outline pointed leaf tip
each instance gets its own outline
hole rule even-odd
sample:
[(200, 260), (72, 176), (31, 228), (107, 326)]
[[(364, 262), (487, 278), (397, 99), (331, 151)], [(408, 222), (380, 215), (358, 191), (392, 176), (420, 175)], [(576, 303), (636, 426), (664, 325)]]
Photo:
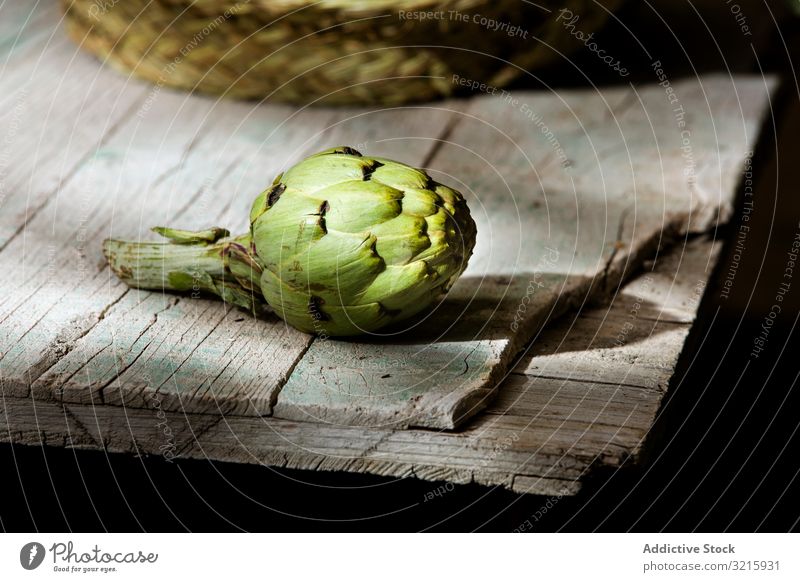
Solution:
[(173, 243), (180, 244), (213, 243), (224, 237), (230, 236), (230, 232), (226, 229), (218, 227), (213, 227), (204, 230), (196, 231), (183, 230), (156, 226), (158, 227), (152, 227), (152, 231), (168, 239)]

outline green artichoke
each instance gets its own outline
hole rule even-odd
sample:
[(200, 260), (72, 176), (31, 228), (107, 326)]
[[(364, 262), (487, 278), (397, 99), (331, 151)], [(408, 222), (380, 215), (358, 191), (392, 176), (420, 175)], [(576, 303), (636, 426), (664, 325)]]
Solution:
[(138, 243), (109, 239), (104, 242), (104, 252), (113, 271), (129, 285), (140, 288), (213, 293), (226, 301), (258, 314), (268, 306), (283, 319), (300, 330), (325, 336), (345, 336), (367, 333), (418, 314), (449, 289), (466, 267), (475, 243), (476, 227), (461, 193), (436, 182), (423, 171), (388, 159), (366, 157), (350, 147), (338, 147), (310, 156), (276, 178), (271, 186), (255, 199), (250, 215), (250, 233), (232, 238), (226, 229), (214, 228), (197, 232), (157, 227), (153, 230), (171, 240), (167, 243)]

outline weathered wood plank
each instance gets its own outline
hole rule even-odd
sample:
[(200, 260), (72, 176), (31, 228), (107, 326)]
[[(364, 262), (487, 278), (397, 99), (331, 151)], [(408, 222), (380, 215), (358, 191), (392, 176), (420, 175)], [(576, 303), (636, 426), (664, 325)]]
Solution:
[[(674, 84), (683, 111), (679, 116), (662, 87), (517, 94), (514, 101), (493, 98), (373, 111), (309, 109), (221, 102), (132, 83), (74, 51), (52, 49), (63, 36), (58, 30), (33, 68), (31, 92), (24, 102), (46, 115), (24, 119), (39, 122), (14, 157), (0, 223), (0, 269), (19, 275), (0, 283), (0, 320), (7, 333), (0, 340), (0, 378), (7, 393), (68, 402), (144, 406), (157, 394), (166, 409), (277, 416), (349, 425), (455, 427), (486, 405), (516, 353), (547, 319), (610, 292), (672, 233), (706, 229), (725, 215), (741, 163), (754, 138), (772, 82), (714, 77)], [(465, 191), (479, 225), (479, 242), (469, 271), (436, 310), (402, 332), (368, 342), (311, 341), (273, 317), (258, 322), (215, 302), (127, 290), (104, 268), (99, 250), (104, 237), (144, 238), (151, 224), (174, 224), (183, 228), (206, 227), (212, 221), (235, 231), (244, 228), (251, 199), (281, 169), (309, 152), (334, 143), (362, 144), (367, 151), (430, 167), (432, 175)]]
[[(101, 448), (109, 451), (228, 461), (316, 470), (332, 470), (502, 486), (520, 492), (547, 495), (570, 495), (577, 492), (587, 474), (596, 466), (616, 467), (637, 458), (663, 397), (662, 386), (673, 370), (644, 366), (635, 373), (603, 363), (624, 361), (629, 349), (651, 355), (658, 350), (661, 362), (674, 362), (683, 345), (679, 337), (649, 334), (655, 323), (642, 317), (623, 343), (608, 344), (618, 322), (630, 308), (627, 301), (640, 296), (648, 278), (671, 282), (672, 291), (661, 296), (669, 308), (673, 297), (685, 297), (693, 291), (697, 280), (703, 280), (706, 261), (715, 261), (719, 245), (701, 238), (662, 256), (651, 270), (641, 275), (613, 297), (610, 306), (591, 308), (574, 318), (566, 318), (551, 329), (544, 331), (505, 381), (491, 405), (457, 432), (336, 425), (218, 414), (186, 414), (164, 410), (160, 395), (154, 395), (146, 409), (54, 403), (7, 397), (0, 402), (5, 408), (0, 417), (0, 440), (29, 444)], [(688, 330), (698, 302), (683, 305), (684, 323), (666, 323), (667, 329)], [(586, 358), (597, 360), (600, 373), (587, 381), (578, 380)], [(559, 378), (540, 376), (540, 371), (552, 357), (560, 357)], [(649, 374), (657, 380), (638, 386), (625, 383)], [(651, 306), (653, 313), (661, 308), (656, 297)]]
[[(127, 297), (100, 324), (78, 340), (73, 351), (55, 364), (34, 386), (38, 397), (55, 396), (66, 401), (87, 402), (97, 391), (105, 404), (144, 406), (157, 394), (165, 409), (241, 412), (254, 409), (257, 414), (269, 409), (273, 391), (306, 346), (308, 337), (287, 327), (276, 318), (261, 322), (215, 301), (122, 289)], [(173, 224), (177, 220), (188, 228), (208, 226), (208, 222), (223, 223), (236, 214), (235, 224), (242, 228), (253, 191), (259, 191), (270, 176), (301, 142), (324, 125), (330, 115), (310, 111), (304, 125), (306, 132), (290, 131), (283, 121), (294, 112), (288, 108), (255, 109), (248, 105), (227, 103), (222, 106), (208, 99), (187, 99), (182, 95), (167, 93), (158, 95), (135, 128), (119, 142), (142, 158), (149, 155), (149, 140), (156, 139), (167, 159), (176, 156), (170, 164), (135, 187), (139, 160), (127, 156), (102, 172), (116, 177), (125, 190), (118, 192), (119, 199), (100, 213), (109, 221), (94, 243), (97, 253), (102, 239), (108, 236), (144, 238), (151, 224)], [(118, 208), (140, 208), (130, 217), (114, 211)], [(101, 275), (115, 287), (116, 279), (105, 269)], [(164, 119), (173, 119), (173, 125), (160, 128)], [(169, 143), (169, 139), (184, 139), (184, 145)], [(263, 141), (272, 134), (273, 143)]]
[[(99, 242), (107, 236), (134, 238), (148, 237), (147, 227), (153, 224), (177, 224), (186, 228), (205, 227), (211, 222), (244, 230), (251, 200), (283, 167), (337, 139), (352, 143), (374, 140), (380, 127), (395, 126), (432, 138), (429, 147), (416, 149), (416, 163), (421, 163), (449, 120), (438, 111), (418, 109), (416, 116), (397, 110), (371, 112), (310, 109), (300, 112), (288, 107), (261, 107), (151, 91), (134, 119), (122, 125), (115, 136), (63, 187), (60, 198), (82, 197), (82, 205), (64, 208), (52, 203), (24, 231), (34, 242), (34, 257), (59, 267), (26, 284), (33, 291), (29, 299), (17, 288), (8, 293), (23, 300), (12, 309), (10, 322), (18, 321), (19, 335), (9, 338), (0, 364), (6, 389), (22, 395), (31, 384), (36, 398), (144, 407), (157, 394), (166, 410), (268, 415), (274, 396), (311, 338), (287, 327), (279, 319), (257, 320), (215, 301), (174, 297), (125, 289), (103, 268)], [(78, 247), (92, 265), (90, 281), (75, 280), (74, 257), (56, 250), (55, 241)], [(44, 303), (39, 285), (56, 285), (54, 273), (70, 286), (67, 295), (50, 294), (52, 302)], [(91, 214), (92, 231), (77, 244), (71, 237), (88, 219)], [(373, 151), (390, 155), (401, 147), (394, 141), (373, 145)], [(0, 258), (16, 268), (11, 247)], [(45, 237), (42, 232), (57, 221), (55, 236)]]
[[(166, 143), (174, 149), (168, 154), (144, 162), (145, 152), (157, 150), (156, 136), (144, 132), (139, 148), (128, 147), (138, 126), (134, 118), (123, 121), (119, 132), (76, 169), (68, 181), (25, 226), (20, 236), (10, 242), (0, 256), (0, 266), (19, 275), (0, 282), (0, 288), (8, 301), (0, 305), (5, 328), (10, 332), (0, 339), (0, 370), (7, 390), (27, 392), (32, 382), (75, 346), (96, 324), (104, 319), (109, 308), (127, 293), (127, 288), (109, 278), (98, 246), (112, 225), (120, 194), (120, 178), (126, 174), (131, 178), (123, 186), (131, 200), (125, 202), (116, 222), (138, 223), (137, 210), (160, 205), (160, 199), (148, 199), (146, 193), (151, 183), (180, 162), (184, 148), (192, 141), (192, 135), (181, 136), (171, 135)], [(194, 109), (186, 113), (187, 118), (203, 114), (202, 110)], [(50, 390), (60, 390), (61, 386), (50, 386)]]
[(617, 293), (608, 309), (587, 310), (579, 316), (563, 318), (549, 329), (547, 335), (529, 348), (533, 358), (527, 357), (515, 367), (514, 372), (531, 376), (628, 385), (665, 391), (679, 355), (671, 346), (683, 344), (690, 328), (686, 324), (692, 322), (708, 278), (720, 252), (721, 242), (711, 243), (704, 239), (694, 239), (648, 263), (648, 270)]
[[(9, 56), (0, 80), (0, 91), (6, 99), (0, 124), (0, 131), (4, 131), (4, 154), (0, 179), (0, 250), (21, 233), (24, 224), (45, 204), (56, 195), (59, 187), (102, 142), (113, 134), (119, 124), (132, 113), (146, 94), (148, 86), (98, 68), (96, 64), (80, 55), (78, 48), (70, 44), (61, 32), (51, 29), (57, 20), (49, 16), (40, 20), (49, 27), (52, 38), (43, 34), (26, 50), (27, 36), (21, 36), (20, 43)], [(33, 36), (39, 28), (26, 29)]]
[(717, 261), (721, 243), (706, 245), (698, 241), (682, 240), (670, 252), (661, 252), (652, 260), (644, 261), (642, 274), (635, 285), (627, 285), (614, 296), (614, 309), (627, 317), (633, 310), (637, 319), (679, 323), (689, 323), (693, 321), (701, 298), (705, 290), (706, 283)]
[(189, 415), (164, 410), (158, 398), (152, 399), (147, 409), (126, 409), (119, 407), (96, 407), (89, 405), (68, 405), (28, 398), (5, 397), (0, 400), (0, 438), (5, 442), (44, 446), (55, 446), (145, 455), (160, 455), (168, 459), (180, 456), (184, 450), (193, 445), (198, 435), (220, 421), (220, 415)]
[[(61, 39), (67, 41), (63, 35), (53, 35), (59, 16), (58, 12), (47, 7), (45, 3), (39, 2), (33, 4), (26, 2), (4, 2), (0, 8), (0, 61), (2, 65), (0, 72), (4, 78), (2, 83), (7, 86), (11, 86), (6, 76), (22, 68), (27, 68), (32, 61), (28, 56), (22, 57), (21, 53), (31, 50), (41, 51), (43, 47)], [(3, 95), (0, 99), (2, 105), (7, 95)]]
[[(140, 406), (155, 392), (163, 394), (165, 408), (201, 412), (216, 410), (241, 414), (269, 414), (276, 390), (283, 384), (294, 363), (311, 338), (292, 330), (276, 319), (271, 320), (270, 327), (237, 311), (229, 312), (215, 302), (182, 301), (159, 326), (153, 329), (129, 355), (135, 362), (115, 378), (116, 370), (110, 368), (102, 380), (113, 382), (114, 396), (107, 403)], [(341, 138), (347, 132), (351, 138), (370, 133), (370, 125), (392, 123), (386, 113), (344, 130), (340, 129), (338, 115), (328, 112), (325, 117), (333, 122), (330, 132), (326, 131), (327, 125), (315, 125), (300, 119), (304, 131), (292, 131), (298, 144), (294, 157), (304, 155), (308, 149), (318, 149), (317, 140)], [(263, 189), (263, 166), (278, 154), (278, 150), (266, 152), (262, 159), (247, 164), (244, 177), (236, 176), (236, 188), (247, 191), (238, 184), (242, 181), (252, 185), (251, 192)], [(144, 307), (136, 317), (109, 318), (108, 326), (113, 329), (122, 323), (127, 326), (150, 316), (151, 312)], [(191, 207), (179, 218), (199, 227), (199, 221), (208, 219), (208, 205), (203, 213)], [(70, 401), (79, 401), (80, 394), (89, 392), (93, 383), (81, 379), (73, 386)], [(422, 117), (418, 122), (419, 128), (436, 132), (442, 129), (434, 119)], [(252, 196), (246, 196), (239, 205), (237, 221), (243, 221)], [(65, 359), (54, 368), (53, 375), (80, 363)], [(59, 385), (59, 378), (48, 375), (38, 383), (44, 386)], [(284, 148), (292, 142), (290, 136), (277, 140), (276, 148)], [(127, 337), (139, 340), (134, 325)], [(233, 213), (233, 204), (227, 202), (226, 218)], [(202, 153), (197, 153), (197, 163), (203, 163)], [(85, 343), (96, 341), (94, 336), (87, 336)], [(308, 113), (321, 118), (319, 110)], [(143, 341), (147, 341), (143, 352), (139, 351)], [(244, 151), (250, 144), (238, 144)], [(328, 133), (337, 135), (318, 137)], [(425, 149), (418, 153), (424, 157)]]
[[(648, 334), (654, 323), (643, 318), (621, 343), (607, 344), (614, 335), (614, 326), (596, 325), (610, 314), (618, 319), (629, 311), (629, 297), (639, 298), (651, 278), (671, 282), (671, 293), (662, 295), (666, 308), (672, 304), (672, 297), (685, 297), (694, 291), (697, 280), (705, 281), (707, 261), (715, 262), (720, 245), (702, 237), (661, 257), (656, 264), (613, 296), (610, 306), (593, 308), (544, 332), (502, 385), (497, 397), (484, 413), (474, 418), (457, 433), (414, 429), (400, 430), (372, 427), (349, 427), (309, 423), (289, 423), (275, 418), (263, 419), (260, 424), (245, 418), (228, 418), (199, 437), (198, 449), (213, 459), (218, 451), (228, 459), (305, 468), (367, 472), (376, 474), (501, 485), (517, 491), (552, 495), (575, 494), (586, 474), (597, 465), (616, 467), (637, 457), (653, 422), (698, 303), (694, 301), (682, 306), (686, 322), (665, 324), (669, 330), (680, 329), (683, 334), (662, 335)], [(570, 338), (598, 338), (574, 352), (567, 346), (544, 355), (537, 353), (537, 346), (558, 346), (564, 337), (564, 326), (570, 324)], [(632, 349), (647, 356), (644, 361), (661, 361), (665, 367), (601, 365), (605, 362), (624, 362)], [(600, 373), (587, 381), (572, 379), (588, 358), (597, 360)], [(563, 378), (541, 377), (539, 373), (553, 353), (562, 358), (558, 372)], [(254, 432), (268, 427), (277, 434), (264, 439)], [(654, 298), (652, 309), (658, 311), (658, 298)], [(186, 454), (195, 457), (199, 452), (191, 449)]]
[(613, 293), (627, 276), (676, 234), (710, 229), (728, 217), (744, 161), (754, 144), (773, 83), (753, 78), (711, 77), (677, 83), (674, 87), (682, 113), (661, 86), (558, 93), (520, 93), (515, 102), (499, 97), (476, 97), (429, 165), (432, 176), (464, 190), (478, 225), (478, 244), (466, 273), (436, 310), (421, 321), (365, 343), (314, 342), (278, 396), (274, 415), (288, 419), (349, 425), (453, 428), (486, 405), (514, 355), (546, 322), (571, 307)]
[(666, 382), (675, 366), (677, 355), (668, 350), (670, 346), (683, 344), (689, 329), (683, 324), (659, 323), (626, 316), (606, 314), (604, 318), (592, 321), (588, 318), (576, 334), (571, 322), (561, 322), (555, 326), (553, 332), (548, 334), (548, 341), (537, 342), (532, 349), (536, 357), (535, 367), (524, 368), (524, 373), (549, 378), (561, 378), (595, 382), (610, 381), (611, 376), (618, 382), (641, 387), (666, 389)]

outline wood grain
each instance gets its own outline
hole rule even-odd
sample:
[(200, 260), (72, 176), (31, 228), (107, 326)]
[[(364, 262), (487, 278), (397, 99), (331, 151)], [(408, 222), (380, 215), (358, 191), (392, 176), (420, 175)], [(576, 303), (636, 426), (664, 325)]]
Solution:
[[(160, 93), (141, 120), (123, 125), (95, 159), (62, 190), (65, 197), (77, 197), (86, 192), (114, 192), (114, 197), (90, 198), (87, 204), (94, 230), (80, 248), (91, 257), (93, 289), (87, 293), (82, 278), (40, 322), (24, 313), (25, 305), (15, 311), (26, 321), (37, 322), (26, 334), (27, 340), (11, 342), (2, 363), (8, 388), (20, 395), (30, 385), (36, 398), (144, 407), (158, 393), (165, 409), (195, 412), (231, 412), (239, 414), (270, 414), (274, 396), (311, 340), (275, 318), (258, 321), (219, 302), (125, 289), (104, 267), (99, 252), (101, 240), (108, 236), (146, 237), (149, 224), (179, 224), (192, 228), (208, 222), (243, 228), (252, 192), (258, 192), (281, 167), (313, 150), (320, 134), (336, 131), (337, 115), (331, 111), (311, 110), (300, 113), (296, 128), (285, 123), (296, 113), (288, 108), (261, 108), (225, 103), (218, 112), (216, 102)], [(83, 219), (70, 215), (59, 219), (55, 239), (68, 244)], [(50, 258), (60, 279), (73, 282), (74, 259), (63, 259), (60, 253)], [(53, 213), (61, 212), (55, 203), (45, 206), (41, 219), (26, 226), (26, 235), (55, 222)], [(66, 311), (98, 313), (86, 328), (69, 329), (76, 322), (85, 322), (77, 314), (65, 321)], [(418, 126), (435, 132), (444, 119), (420, 116)], [(398, 113), (388, 112), (364, 122), (357, 128), (369, 135), (370, 126)], [(156, 168), (143, 172), (153, 162), (151, 151), (159, 152)], [(53, 282), (53, 273), (40, 273), (46, 284)], [(162, 122), (171, 116), (178, 133)], [(255, 134), (271, 137), (266, 143), (258, 143)], [(420, 162), (426, 150), (419, 151)]]
[[(401, 127), (415, 135), (436, 137), (446, 126), (449, 118), (438, 110), (372, 112), (268, 107), (193, 97), (133, 82), (102, 67), (65, 41), (55, 7), (32, 12), (19, 2), (3, 10), (3, 22), (30, 20), (24, 32), (11, 40), (12, 27), (2, 33), (12, 41), (1, 83), (8, 88), (21, 86), (18, 107), (5, 117), (20, 143), (8, 151), (0, 221), (0, 267), (19, 275), (0, 282), (0, 314), (4, 332), (0, 340), (0, 379), (5, 394), (68, 402), (147, 407), (155, 397), (166, 410), (268, 415), (276, 393), (311, 340), (275, 318), (258, 321), (210, 300), (142, 292), (125, 288), (106, 269), (99, 249), (102, 239), (112, 236), (135, 239), (154, 236), (147, 231), (154, 224), (175, 224), (187, 228), (208, 226), (209, 221), (235, 229), (244, 229), (251, 199), (284, 168), (331, 140), (353, 143), (373, 143), (384, 125)], [(403, 148), (397, 141), (371, 145), (376, 153), (393, 154)], [(423, 163), (427, 148), (415, 148), (413, 163)]]
[[(514, 356), (539, 329), (565, 311), (613, 293), (630, 274), (677, 236), (714, 229), (728, 217), (744, 161), (754, 144), (773, 83), (759, 79), (711, 77), (675, 84), (676, 106), (660, 86), (541, 93), (519, 93), (514, 103), (503, 97), (477, 97), (471, 101), (431, 161), (429, 170), (436, 179), (450, 182), (465, 191), (478, 227), (478, 242), (467, 272), (433, 313), (403, 329), (391, 330), (364, 343), (313, 342), (279, 394), (274, 414), (287, 419), (343, 425), (455, 428), (487, 405)], [(664, 341), (683, 341), (679, 331)]]
[[(14, 143), (0, 160), (0, 271), (15, 274), (0, 281), (0, 388), (5, 396), (84, 405), (149, 408), (155, 398), (163, 410), (195, 414), (272, 415), (287, 420), (337, 426), (457, 428), (487, 406), (520, 350), (558, 315), (613, 295), (628, 277), (682, 233), (711, 231), (730, 215), (732, 196), (775, 85), (774, 80), (712, 76), (672, 83), (673, 94), (658, 85), (587, 90), (527, 92), (381, 110), (305, 108), (214, 100), (138, 83), (107, 69), (65, 41), (54, 5), (32, 9), (11, 1), (0, 19), (1, 98), (0, 128)], [(431, 175), (464, 191), (479, 227), (477, 250), (464, 277), (430, 314), (380, 337), (348, 342), (314, 340), (270, 316), (257, 320), (210, 299), (129, 290), (108, 271), (99, 249), (104, 237), (150, 239), (149, 226), (164, 224), (189, 229), (216, 225), (242, 231), (252, 198), (283, 169), (313, 151), (342, 143), (427, 168)], [(662, 309), (670, 315), (651, 330), (666, 346), (680, 345), (686, 314), (677, 298), (662, 306), (664, 284), (656, 280), (639, 319)], [(655, 369), (632, 372), (632, 384), (641, 385), (670, 361), (656, 358)], [(596, 382), (592, 360), (573, 370), (576, 380)], [(552, 377), (565, 364), (553, 353), (541, 364)], [(630, 347), (619, 364), (646, 357)], [(626, 325), (612, 317), (603, 330)]]
[[(0, 418), (0, 440), (24, 444), (45, 444), (178, 458), (215, 460), (315, 470), (331, 470), (501, 486), (519, 492), (546, 495), (574, 495), (594, 469), (636, 462), (653, 423), (683, 341), (663, 341), (677, 331), (687, 333), (699, 302), (684, 300), (695, 295), (696, 282), (707, 279), (706, 265), (715, 261), (721, 245), (703, 236), (660, 256), (657, 261), (613, 297), (609, 305), (587, 309), (575, 317), (564, 317), (552, 328), (542, 332), (501, 385), (497, 397), (487, 409), (457, 432), (418, 429), (396, 429), (295, 422), (272, 417), (258, 418), (228, 414), (193, 414), (164, 410), (158, 395), (149, 402), (148, 409), (56, 403), (26, 398), (3, 397)], [(647, 301), (642, 300), (650, 280), (659, 280), (662, 290)], [(650, 314), (673, 314), (678, 305), (684, 321), (660, 321)], [(632, 321), (634, 326), (620, 342), (618, 335), (619, 321)], [(630, 318), (631, 298), (642, 305), (634, 318)], [(591, 378), (587, 378), (586, 362), (592, 362)]]

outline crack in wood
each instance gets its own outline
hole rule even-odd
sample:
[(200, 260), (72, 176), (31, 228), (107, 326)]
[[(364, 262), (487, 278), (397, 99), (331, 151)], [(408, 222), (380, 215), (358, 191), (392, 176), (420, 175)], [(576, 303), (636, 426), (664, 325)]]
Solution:
[[(161, 388), (174, 377), (187, 361), (191, 359), (194, 354), (202, 345), (226, 319), (228, 313), (224, 313), (198, 342), (194, 345), (189, 353), (158, 386), (154, 388), (154, 393), (159, 393)], [(231, 348), (227, 346), (225, 351)], [(202, 313), (205, 313), (207, 310)]]
[[(72, 421), (76, 427), (81, 430), (83, 434), (95, 448), (105, 449), (105, 446), (100, 444), (94, 437), (88, 429), (83, 423), (72, 411), (67, 404), (63, 404), (62, 409), (66, 418)], [(69, 431), (69, 423), (67, 423), (67, 430), (72, 445), (71, 433)]]
[[(28, 378), (31, 385), (56, 365), (60, 360), (68, 355), (84, 337), (90, 333), (105, 317), (108, 312), (125, 297), (129, 289), (126, 288), (122, 294), (100, 311), (97, 317), (92, 320), (91, 324), (80, 331), (75, 337), (71, 337), (68, 329), (62, 330), (59, 334), (44, 350), (40, 359), (26, 369), (25, 374)], [(76, 318), (74, 322), (82, 321), (82, 318)]]
[[(130, 367), (134, 365), (137, 361), (147, 350), (152, 341), (152, 339), (143, 347), (129, 363), (123, 366), (121, 371), (116, 372), (114, 376), (108, 381), (99, 387), (96, 392), (101, 404), (105, 402), (105, 391), (113, 382), (118, 382), (120, 378)], [(164, 313), (178, 304), (181, 297), (173, 297), (163, 309), (155, 312), (145, 328), (141, 330), (137, 336), (131, 344), (132, 349), (139, 341), (157, 322), (160, 314)], [(113, 340), (109, 347), (113, 347)], [(116, 363), (117, 359), (116, 354), (114, 354)]]
[(573, 381), (583, 382), (587, 384), (594, 384), (648, 390), (653, 390), (655, 386), (649, 386), (631, 383), (611, 382), (584, 378), (579, 375), (567, 375), (563, 376), (540, 374), (534, 371), (520, 372), (510, 371), (509, 375), (521, 377), (532, 377), (544, 379), (558, 380), (566, 382)]
[(611, 253), (605, 263), (602, 273), (602, 278), (601, 289), (604, 294), (608, 292), (608, 276), (610, 268), (620, 249), (620, 245), (624, 245), (623, 240), (625, 220), (632, 206), (629, 206), (624, 208), (620, 214), (614, 245)]
[(458, 125), (462, 122), (463, 106), (454, 103), (453, 109), (449, 113), (449, 118), (439, 135), (435, 139), (433, 145), (424, 158), (420, 167), (423, 168), (428, 168), (440, 151), (443, 146), (448, 142), (448, 138), (452, 135)]
[(195, 447), (198, 446), (200, 438), (214, 428), (221, 424), (224, 419), (224, 415), (213, 416), (210, 422), (201, 427), (199, 431), (195, 433), (191, 423), (188, 420), (190, 415), (184, 414), (184, 416), (187, 420), (186, 424), (192, 436), (185, 444), (176, 450), (175, 457), (178, 458), (184, 456)]

